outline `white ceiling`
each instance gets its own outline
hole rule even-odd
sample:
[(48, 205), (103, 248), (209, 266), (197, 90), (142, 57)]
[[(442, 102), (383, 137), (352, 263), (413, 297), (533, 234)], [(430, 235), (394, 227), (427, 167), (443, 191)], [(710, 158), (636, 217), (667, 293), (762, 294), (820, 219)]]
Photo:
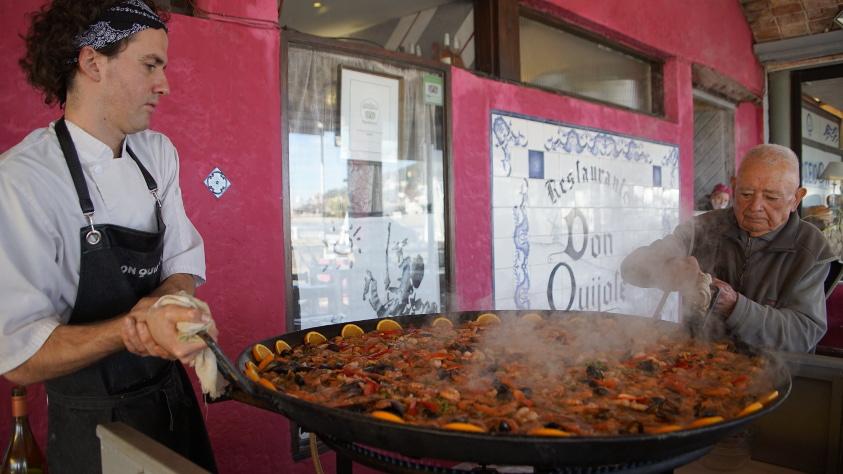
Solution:
[(402, 17), (408, 14), (449, 3), (454, 0), (320, 0), (322, 6), (318, 9), (313, 6), (315, 0), (283, 0), (279, 23), (283, 26), (288, 26), (299, 31), (315, 35), (329, 37), (343, 37), (349, 34), (381, 23), (388, 20)]

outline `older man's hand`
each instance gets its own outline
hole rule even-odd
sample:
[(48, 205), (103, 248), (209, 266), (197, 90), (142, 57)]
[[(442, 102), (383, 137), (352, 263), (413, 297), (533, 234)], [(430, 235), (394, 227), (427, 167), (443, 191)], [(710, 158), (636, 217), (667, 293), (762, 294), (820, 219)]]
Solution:
[(716, 278), (713, 278), (711, 283), (719, 289), (719, 294), (714, 309), (714, 313), (720, 315), (724, 318), (730, 316), (736, 305), (738, 294), (729, 284)]

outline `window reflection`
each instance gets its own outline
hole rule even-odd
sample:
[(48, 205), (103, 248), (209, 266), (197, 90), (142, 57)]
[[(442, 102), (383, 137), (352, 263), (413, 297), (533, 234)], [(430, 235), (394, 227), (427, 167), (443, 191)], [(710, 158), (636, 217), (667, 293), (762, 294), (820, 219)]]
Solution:
[[(444, 198), (442, 120), (442, 106), (426, 103), (422, 92), (428, 72), (291, 46), (288, 94), (289, 112), (288, 156), (291, 259), (296, 303), (295, 328), (303, 328), (390, 315), (419, 314), (438, 311), (444, 305)], [(342, 137), (338, 135), (339, 107), (336, 100), (340, 66), (391, 74), (403, 78), (401, 134), (397, 161), (347, 159), (342, 156)]]

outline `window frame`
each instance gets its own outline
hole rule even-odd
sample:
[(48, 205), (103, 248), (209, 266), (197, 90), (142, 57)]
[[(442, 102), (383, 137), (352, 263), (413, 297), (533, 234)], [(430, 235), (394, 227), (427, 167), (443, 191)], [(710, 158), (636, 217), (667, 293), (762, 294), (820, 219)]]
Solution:
[[(668, 56), (631, 38), (625, 37), (620, 33), (608, 30), (602, 31), (600, 26), (566, 12), (557, 6), (547, 5), (551, 11), (541, 11), (535, 6), (543, 4), (539, 1), (505, 0), (475, 0), (475, 66), (477, 70), (506, 81), (517, 83), (521, 86), (614, 108), (664, 119), (666, 115), (664, 86), (664, 66)], [(623, 54), (628, 55), (651, 65), (651, 110), (640, 110), (603, 100), (523, 82), (520, 71), (520, 21), (522, 17), (579, 37)]]
[(612, 107), (652, 116), (664, 117), (664, 84), (663, 77), (664, 61), (655, 56), (646, 53), (617, 41), (611, 41), (598, 33), (581, 27), (557, 17), (551, 16), (528, 7), (522, 5), (519, 9), (519, 23), (521, 17), (540, 23), (552, 28), (575, 36), (598, 45), (603, 46), (615, 52), (623, 54), (648, 64), (650, 68), (650, 74), (651, 110), (640, 110), (597, 98), (585, 96), (571, 92), (540, 86), (523, 82), (519, 74), (519, 80), (527, 87), (531, 87)]
[[(803, 101), (802, 96), (802, 84), (806, 82), (843, 77), (843, 64), (831, 64), (808, 68), (791, 70), (788, 75), (790, 82), (789, 112), (790, 126), (789, 134), (790, 142), (790, 149), (796, 154), (799, 164), (799, 181), (801, 187), (803, 180), (802, 172), (803, 162), (803, 156), (802, 117), (801, 113)], [(802, 216), (803, 210), (801, 201), (797, 209), (798, 216)]]
[[(404, 53), (390, 50), (360, 42), (352, 42), (325, 38), (282, 27), (279, 67), (281, 105), (282, 215), (284, 255), (285, 332), (297, 331), (294, 325), (295, 306), (298, 302), (294, 289), (292, 278), (293, 255), (291, 251), (292, 239), (291, 233), (290, 168), (290, 137), (289, 109), (288, 52), (291, 47), (308, 48), (324, 52), (348, 55), (374, 60), (401, 67), (412, 67), (442, 75), (444, 93), (442, 109), (443, 129), (443, 187), (446, 191), (443, 206), (443, 220), (445, 234), (443, 263), (446, 268), (442, 278), (440, 292), (442, 296), (441, 310), (446, 311), (454, 302), (449, 297), (455, 293), (455, 265), (454, 258), (455, 242), (453, 215), (454, 201), (452, 157), (453, 153), (451, 131), (451, 101), (450, 90), (451, 78), (450, 65)], [(299, 443), (297, 423), (290, 423), (292, 460), (298, 461), (311, 456), (308, 446)], [(323, 452), (328, 449), (320, 443), (319, 451)]]

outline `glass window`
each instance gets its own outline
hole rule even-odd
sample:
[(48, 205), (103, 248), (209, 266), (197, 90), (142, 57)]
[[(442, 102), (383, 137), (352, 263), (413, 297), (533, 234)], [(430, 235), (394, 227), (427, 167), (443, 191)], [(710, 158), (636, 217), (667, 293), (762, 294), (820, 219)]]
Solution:
[[(812, 223), (822, 230), (836, 255), (843, 255), (843, 198), (841, 198), (840, 185), (843, 180), (843, 149), (840, 138), (841, 118), (817, 106), (819, 99), (803, 97), (801, 113), (802, 141), (801, 168), (801, 183), (807, 192), (801, 203), (801, 216), (807, 221)], [(826, 81), (813, 81), (812, 86)], [(837, 97), (831, 96), (832, 101)]]
[(439, 59), (460, 66), (471, 68), (474, 64), (474, 0), (426, 0), (404, 1), (386, 0), (324, 1), (320, 2), (297, 0), (287, 0), (283, 2), (279, 20), (280, 24), (304, 33), (329, 38), (362, 42), (431, 59)]
[(328, 52), (291, 44), (288, 50), (288, 158), (290, 254), (295, 301), (291, 324), (296, 329), (388, 316), (437, 312), (443, 308), (446, 288), (444, 151), (444, 77), (438, 73)]
[(694, 211), (699, 213), (715, 209), (731, 207), (733, 195), (731, 188), (731, 178), (735, 175), (734, 106), (722, 99), (713, 97), (716, 103), (708, 100), (710, 94), (694, 90)]
[(654, 99), (654, 69), (660, 70), (651, 62), (598, 42), (522, 16), (520, 20), (520, 60), (521, 80), (526, 83), (598, 100), (649, 113), (659, 113), (659, 107)]

